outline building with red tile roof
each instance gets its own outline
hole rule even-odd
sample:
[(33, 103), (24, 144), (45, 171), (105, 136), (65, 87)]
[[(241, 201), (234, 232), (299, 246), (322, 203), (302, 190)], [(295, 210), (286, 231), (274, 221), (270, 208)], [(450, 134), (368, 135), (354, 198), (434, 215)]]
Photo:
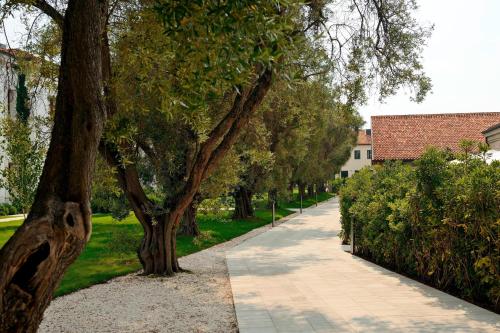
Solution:
[(373, 163), (378, 163), (388, 160), (396, 160), (411, 161), (419, 158), (427, 146), (433, 146), (458, 152), (460, 140), (466, 139), (485, 142), (485, 138), (482, 132), (500, 122), (500, 112), (485, 112), (483, 113), (457, 113), (379, 116), (372, 116), (372, 137)]
[[(18, 78), (21, 74), (20, 69), (17, 65), (17, 61), (21, 58), (24, 60), (32, 60), (37, 58), (25, 51), (8, 48), (4, 45), (0, 43), (0, 118), (7, 117), (15, 117), (16, 111)], [(28, 86), (29, 92), (29, 103), (32, 115), (38, 117), (46, 117), (49, 113), (54, 100), (54, 92), (45, 86), (33, 87)], [(0, 203), (10, 202), (10, 196), (5, 188), (0, 187)], [(9, 164), (8, 160), (5, 156), (0, 162), (0, 168), (6, 168)], [(0, 156), (6, 155), (0, 148), (0, 150)], [(31, 75), (37, 75), (36, 71), (32, 71)]]
[(351, 176), (358, 171), (364, 167), (371, 165), (372, 152), (371, 147), (371, 129), (363, 129), (358, 131), (358, 136), (356, 145), (351, 152), (351, 155), (346, 163), (342, 167), (338, 176), (342, 178), (346, 178)]
[(485, 139), (488, 144), (492, 150), (500, 151), (500, 122), (490, 127), (481, 133), (485, 136)]
[(369, 129), (364, 129), (362, 130), (358, 130), (357, 146), (358, 145), (371, 145), (371, 130)]

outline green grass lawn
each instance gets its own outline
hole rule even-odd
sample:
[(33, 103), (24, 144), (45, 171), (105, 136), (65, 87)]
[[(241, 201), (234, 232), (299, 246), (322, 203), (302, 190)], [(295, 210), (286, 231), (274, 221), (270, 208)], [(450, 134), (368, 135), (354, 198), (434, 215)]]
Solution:
[[(133, 215), (119, 222), (112, 219), (109, 215), (95, 214), (93, 218), (93, 230), (91, 239), (78, 259), (70, 267), (66, 273), (59, 288), (56, 292), (57, 297), (95, 284), (104, 282), (114, 277), (137, 271), (141, 268), (135, 252), (142, 235), (142, 228)], [(244, 220), (230, 220), (229, 215), (225, 218), (202, 215), (198, 215), (198, 221), (202, 236), (196, 239), (186, 236), (179, 236), (177, 243), (178, 256), (183, 256), (199, 251), (241, 235), (271, 222), (272, 218), (271, 210), (257, 209), (255, 218)], [(10, 238), (22, 221), (0, 222), (0, 248)], [(280, 203), (280, 208), (276, 212), (276, 218), (279, 219), (292, 213), (288, 208), (300, 208), (300, 200)], [(315, 205), (315, 198), (303, 199), (303, 208)], [(318, 195), (318, 201), (323, 201), (331, 198), (334, 194), (322, 193)]]
[[(133, 215), (120, 222), (114, 221), (110, 216), (95, 214), (93, 218), (93, 230), (91, 239), (82, 254), (70, 267), (66, 273), (59, 288), (56, 292), (56, 296), (63, 295), (94, 284), (104, 282), (114, 277), (137, 271), (141, 267), (136, 255), (135, 249), (142, 235), (142, 228)], [(178, 255), (183, 256), (202, 250), (246, 233), (251, 230), (271, 222), (272, 216), (270, 210), (256, 210), (256, 218), (245, 220), (233, 220), (202, 215), (198, 216), (198, 222), (203, 235), (195, 240), (191, 237), (179, 236), (177, 241)], [(23, 221), (0, 223), (0, 248), (7, 241)], [(275, 213), (278, 219), (292, 213), (290, 210), (280, 209)]]
[[(290, 202), (284, 202), (281, 207), (288, 208), (292, 208), (296, 209), (300, 208), (300, 197)], [(319, 193), (317, 197), (318, 203), (329, 199), (335, 196), (331, 193), (323, 192), (325, 193)], [(306, 208), (315, 205), (316, 201), (317, 200), (313, 197), (314, 198), (303, 198), (303, 208)]]
[[(300, 209), (300, 198), (298, 194), (298, 190), (296, 188), (294, 191), (294, 200), (290, 201), (279, 201), (279, 207), (285, 209)], [(267, 194), (264, 194), (259, 197), (255, 198), (253, 201), (256, 207), (263, 208), (267, 206), (268, 202), (268, 198)], [(311, 206), (315, 205), (316, 201), (315, 197), (309, 198), (303, 197), (303, 208), (311, 207)], [(317, 199), (318, 199), (318, 203), (329, 199), (335, 196), (333, 193), (328, 193), (319, 193)]]

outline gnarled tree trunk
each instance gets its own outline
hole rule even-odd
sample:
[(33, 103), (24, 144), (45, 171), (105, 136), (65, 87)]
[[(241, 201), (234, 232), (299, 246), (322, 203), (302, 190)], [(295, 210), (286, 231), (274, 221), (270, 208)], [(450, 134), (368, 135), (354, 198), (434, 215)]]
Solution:
[(235, 209), (232, 218), (235, 219), (245, 219), (254, 216), (254, 212), (252, 204), (252, 193), (248, 189), (243, 186), (238, 186), (238, 188), (234, 191), (233, 195), (235, 202)]
[(292, 182), (291, 182), (288, 187), (289, 195), (290, 200), (294, 200), (293, 199), (295, 184)]
[(308, 185), (307, 188), (307, 195), (309, 198), (313, 198), (314, 196), (314, 186), (312, 185)]
[(266, 69), (260, 76), (252, 88), (237, 97), (233, 104), (233, 108), (219, 124), (213, 129), (208, 138), (202, 145), (197, 155), (187, 182), (175, 202), (171, 204), (166, 226), (166, 233), (167, 249), (167, 265), (165, 274), (169, 275), (181, 271), (178, 263), (176, 251), (176, 235), (175, 230), (179, 224), (185, 210), (190, 204), (197, 194), (202, 182), (214, 169), (230, 149), (237, 139), (243, 127), (248, 123), (249, 117), (253, 114), (264, 98), (271, 85), (272, 74), (272, 70)]
[(197, 237), (200, 233), (200, 231), (196, 220), (197, 208), (198, 202), (195, 200), (188, 206), (185, 211), (182, 220), (178, 233), (183, 235)]
[(187, 182), (182, 191), (178, 194), (175, 202), (170, 202), (166, 208), (158, 207), (147, 198), (140, 183), (137, 171), (133, 165), (121, 163), (117, 147), (108, 142), (102, 142), (99, 149), (108, 162), (117, 169), (117, 176), (119, 183), (144, 230), (144, 237), (138, 253), (145, 274), (166, 275), (171, 275), (182, 270), (179, 265), (176, 250), (176, 232), (185, 210), (189, 207), (199, 190), (201, 183), (217, 165), (234, 143), (248, 119), (263, 99), (271, 84), (272, 71), (268, 69), (263, 72), (252, 89), (245, 90), (243, 94), (237, 96), (232, 109), (220, 123), (213, 129), (208, 138), (202, 145), (197, 155)]
[(301, 196), (303, 199), (306, 198), (306, 185), (303, 183), (299, 182), (298, 185), (299, 190), (298, 199), (300, 200)]
[(278, 206), (278, 194), (277, 189), (270, 189), (272, 190), (268, 191), (268, 201), (267, 208), (272, 209), (274, 202), (274, 207), (277, 208)]
[(166, 214), (155, 217), (155, 223), (149, 228), (144, 228), (144, 236), (138, 252), (139, 259), (143, 267), (143, 274), (148, 275), (163, 275), (170, 276), (177, 272), (181, 271), (177, 258), (176, 247), (176, 227), (178, 224), (178, 214)]
[(119, 185), (124, 193), (133, 210), (136, 217), (143, 227), (144, 235), (140, 246), (137, 252), (140, 261), (143, 267), (143, 274), (148, 275), (171, 275), (181, 270), (178, 264), (176, 253), (176, 234), (175, 229), (179, 222), (181, 215), (177, 209), (169, 213), (163, 208), (158, 206), (147, 197), (140, 182), (139, 176), (137, 170), (134, 165), (122, 163), (118, 148), (114, 143), (102, 141), (99, 147), (100, 152), (110, 165), (116, 169), (116, 174)]
[(70, 0), (63, 19), (56, 11), (52, 13), (63, 29), (61, 61), (54, 125), (49, 149), (33, 205), (27, 219), (0, 251), (0, 332), (36, 332), (45, 310), (66, 269), (80, 254), (91, 234), (90, 187), (97, 149), (106, 116), (103, 89), (101, 52), (108, 2), (95, 0), (80, 1)]

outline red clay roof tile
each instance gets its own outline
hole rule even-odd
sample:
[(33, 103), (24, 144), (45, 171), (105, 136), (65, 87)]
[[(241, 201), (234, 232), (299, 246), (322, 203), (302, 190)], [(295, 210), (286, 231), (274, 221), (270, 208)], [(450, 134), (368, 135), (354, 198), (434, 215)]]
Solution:
[(453, 151), (457, 151), (461, 140), (466, 139), (485, 142), (482, 132), (500, 121), (500, 112), (486, 112), (484, 113), (460, 113), (438, 114), (412, 115), (386, 116), (372, 116), (372, 141), (373, 161), (394, 160), (413, 160), (418, 158), (423, 152), (427, 146), (431, 145), (442, 148), (448, 148)]
[(371, 135), (366, 134), (366, 130), (358, 130), (357, 146), (358, 145), (371, 145)]

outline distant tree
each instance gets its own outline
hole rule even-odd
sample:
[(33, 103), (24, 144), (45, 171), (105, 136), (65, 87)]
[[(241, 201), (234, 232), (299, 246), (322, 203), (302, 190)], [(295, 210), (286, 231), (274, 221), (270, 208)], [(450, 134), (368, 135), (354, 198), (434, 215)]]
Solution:
[(102, 213), (109, 213), (115, 220), (121, 220), (127, 217), (130, 212), (130, 207), (123, 193), (117, 183), (115, 172), (101, 157), (97, 157), (95, 171), (92, 187), (91, 203), (93, 212)]
[(37, 126), (36, 121), (28, 122), (24, 120), (7, 117), (0, 122), (0, 130), (2, 138), (0, 145), (5, 155), (4, 156), (7, 164), (0, 172), (0, 185), (8, 191), (11, 202), (14, 206), (25, 214), (28, 212), (33, 202), (36, 190), (43, 167), (46, 150), (45, 141), (41, 139), (40, 130)]
[(22, 73), (18, 75), (18, 81), (16, 91), (17, 92), (16, 97), (16, 114), (18, 120), (25, 124), (26, 124), (30, 115), (29, 99), (28, 90), (26, 86), (26, 75)]
[(198, 236), (200, 232), (196, 219), (199, 205), (203, 204), (203, 201), (210, 199), (217, 199), (228, 194), (231, 189), (239, 182), (239, 174), (243, 166), (240, 161), (237, 153), (232, 149), (223, 159), (216, 170), (206, 179), (203, 182), (198, 193), (190, 204), (185, 210), (179, 230), (180, 234), (192, 236)]
[(41, 129), (43, 122), (38, 119), (30, 119), (31, 110), (29, 104), (29, 96), (28, 89), (26, 85), (26, 75), (21, 72), (18, 76), (18, 81), (16, 89), (16, 113), (14, 117), (8, 115), (2, 121), (0, 125), (0, 129), (2, 140), (0, 144), (5, 155), (3, 157), (7, 163), (5, 167), (0, 171), (0, 185), (6, 189), (10, 197), (11, 203), (24, 214), (27, 213), (34, 200), (35, 193), (42, 170), (46, 151), (45, 141), (41, 136)]
[(269, 148), (270, 144), (270, 136), (262, 120), (262, 112), (252, 118), (250, 123), (242, 134), (235, 148), (238, 151), (242, 168), (239, 175), (239, 181), (232, 194), (235, 202), (234, 212), (232, 218), (235, 219), (244, 219), (255, 216), (252, 202), (253, 195), (264, 191), (269, 188), (269, 184), (270, 174), (274, 165), (274, 157)]

